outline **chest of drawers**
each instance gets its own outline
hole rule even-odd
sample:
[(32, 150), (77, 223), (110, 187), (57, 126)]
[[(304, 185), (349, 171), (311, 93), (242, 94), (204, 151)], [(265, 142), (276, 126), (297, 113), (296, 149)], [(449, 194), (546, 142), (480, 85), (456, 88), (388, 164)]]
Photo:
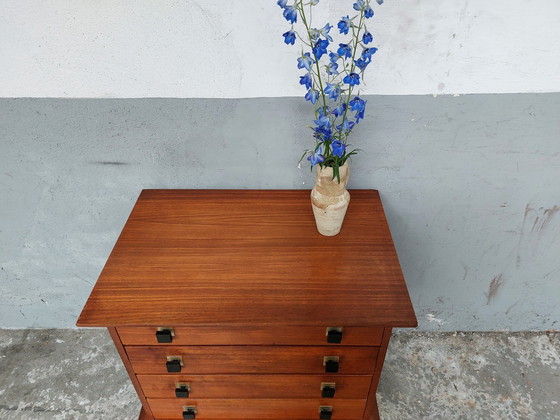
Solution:
[(269, 190), (143, 190), (79, 318), (77, 326), (107, 326), (142, 404), (140, 419), (357, 419), (368, 420), (379, 419), (375, 395), (392, 328), (416, 326), (416, 320), (377, 191), (352, 190), (352, 200), (340, 235), (326, 238), (316, 232), (307, 191)]

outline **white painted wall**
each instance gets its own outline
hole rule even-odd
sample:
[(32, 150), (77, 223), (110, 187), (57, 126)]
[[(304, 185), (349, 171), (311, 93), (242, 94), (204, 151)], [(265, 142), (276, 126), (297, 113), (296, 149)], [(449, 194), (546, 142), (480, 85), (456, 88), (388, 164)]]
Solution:
[[(296, 48), (284, 45), (281, 36), (288, 26), (274, 0), (214, 1), (210, 0), (0, 0), (0, 97), (269, 97), (303, 95), (303, 88), (297, 84)], [(370, 28), (380, 48), (374, 66), (369, 69), (369, 87), (364, 93), (377, 94), (408, 94), (538, 92), (560, 92), (560, 0), (387, 0), (383, 6), (378, 7)], [(354, 0), (322, 0), (320, 4), (334, 22), (349, 11)]]

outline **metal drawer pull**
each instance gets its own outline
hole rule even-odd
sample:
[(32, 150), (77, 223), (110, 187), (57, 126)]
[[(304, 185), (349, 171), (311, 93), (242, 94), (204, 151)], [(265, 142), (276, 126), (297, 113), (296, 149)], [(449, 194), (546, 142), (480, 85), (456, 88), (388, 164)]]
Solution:
[(325, 367), (325, 373), (337, 373), (339, 369), (339, 357), (337, 356), (325, 356), (323, 359), (323, 364)]
[(177, 398), (189, 398), (190, 390), (190, 386), (187, 384), (177, 384), (175, 390), (175, 394)]
[(335, 394), (335, 390), (336, 384), (334, 383), (321, 383), (321, 397), (324, 398), (334, 398)]
[(185, 407), (184, 406), (182, 415), (184, 420), (193, 419), (197, 418), (196, 417), (196, 413), (197, 413), (196, 407)]
[(332, 416), (333, 408), (332, 406), (320, 406), (319, 409), (319, 415), (320, 413), (319, 419), (325, 419), (330, 420)]
[(326, 332), (327, 338), (327, 343), (331, 343), (340, 344), (342, 341), (343, 336), (342, 327), (328, 327)]
[(158, 328), (155, 335), (158, 343), (172, 343), (174, 335), (174, 331), (173, 328), (161, 327), (159, 328)]
[(168, 355), (166, 364), (167, 372), (172, 373), (176, 373), (181, 372), (181, 369), (183, 365), (182, 357), (180, 356), (169, 356)]

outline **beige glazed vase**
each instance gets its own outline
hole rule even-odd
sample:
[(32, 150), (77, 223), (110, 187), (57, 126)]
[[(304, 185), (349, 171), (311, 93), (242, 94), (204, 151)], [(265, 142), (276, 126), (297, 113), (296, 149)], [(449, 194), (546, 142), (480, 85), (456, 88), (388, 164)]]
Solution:
[(317, 228), (320, 234), (327, 236), (335, 236), (340, 232), (343, 222), (350, 200), (350, 195), (346, 188), (350, 172), (348, 164), (346, 163), (339, 168), (340, 180), (340, 184), (335, 176), (333, 180), (333, 168), (328, 167), (321, 168), (318, 164), (316, 168), (316, 182), (314, 187), (311, 192), (311, 200)]

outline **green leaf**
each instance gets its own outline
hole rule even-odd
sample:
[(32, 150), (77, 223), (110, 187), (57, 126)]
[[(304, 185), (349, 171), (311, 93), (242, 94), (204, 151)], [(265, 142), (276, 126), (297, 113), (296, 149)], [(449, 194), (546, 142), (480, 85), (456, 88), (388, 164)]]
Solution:
[(340, 178), (339, 167), (336, 163), (334, 167), (333, 165), (333, 180), (335, 176), (336, 177), (339, 184), (340, 184)]

